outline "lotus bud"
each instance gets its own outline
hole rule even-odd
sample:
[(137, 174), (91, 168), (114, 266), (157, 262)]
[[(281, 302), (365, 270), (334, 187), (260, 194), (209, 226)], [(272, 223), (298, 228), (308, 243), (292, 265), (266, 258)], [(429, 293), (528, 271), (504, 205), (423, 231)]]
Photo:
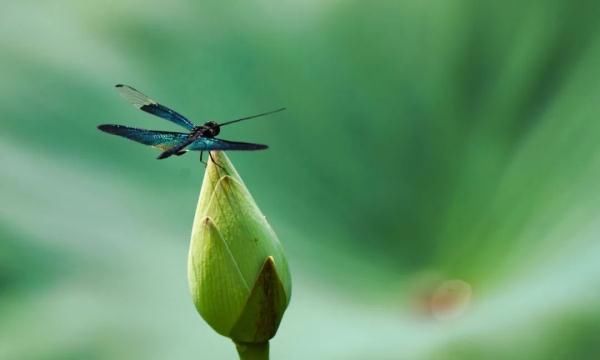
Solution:
[(291, 277), (281, 244), (231, 163), (223, 152), (213, 152), (212, 157), (217, 164), (212, 161), (207, 165), (193, 224), (188, 263), (188, 279), (193, 301), (200, 315), (216, 332), (234, 340), (241, 358), (268, 359), (268, 342), (275, 334), (291, 297)]

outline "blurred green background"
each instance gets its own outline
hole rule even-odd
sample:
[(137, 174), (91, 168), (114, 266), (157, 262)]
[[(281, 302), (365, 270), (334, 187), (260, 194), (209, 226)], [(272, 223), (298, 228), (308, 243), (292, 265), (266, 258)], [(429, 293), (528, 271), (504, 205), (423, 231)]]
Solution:
[(191, 224), (204, 169), (194, 154), (157, 162), (158, 151), (98, 132), (96, 124), (116, 123), (153, 129), (178, 130), (174, 125), (135, 110), (116, 94), (112, 85), (126, 82), (198, 122), (229, 119), (287, 106), (289, 111), (223, 129), (221, 138), (270, 144), (269, 151), (229, 155), (286, 248), (294, 279), (293, 301), (271, 346), (272, 359), (592, 359), (600, 357), (600, 87), (600, 5), (598, 1), (538, 0), (524, 1), (459, 0), (317, 1), (74, 1), (0, 1), (0, 359), (235, 359), (234, 344), (213, 332), (196, 313), (187, 289), (186, 262)]

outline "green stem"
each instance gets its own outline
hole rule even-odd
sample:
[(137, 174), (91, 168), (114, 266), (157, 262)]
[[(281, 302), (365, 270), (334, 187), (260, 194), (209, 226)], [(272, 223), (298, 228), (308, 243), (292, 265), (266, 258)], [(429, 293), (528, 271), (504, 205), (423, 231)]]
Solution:
[(240, 360), (269, 360), (269, 341), (264, 343), (251, 344), (249, 343), (236, 343), (236, 347), (240, 358)]

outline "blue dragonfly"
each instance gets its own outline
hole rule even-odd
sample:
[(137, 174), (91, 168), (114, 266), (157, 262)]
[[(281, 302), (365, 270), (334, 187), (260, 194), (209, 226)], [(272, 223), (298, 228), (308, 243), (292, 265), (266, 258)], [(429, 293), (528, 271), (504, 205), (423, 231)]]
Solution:
[(230, 141), (216, 138), (222, 126), (279, 112), (285, 110), (284, 108), (220, 123), (213, 121), (206, 122), (202, 125), (197, 126), (184, 116), (165, 106), (151, 99), (129, 85), (117, 84), (116, 88), (122, 96), (140, 110), (172, 122), (189, 130), (186, 132), (156, 131), (111, 124), (98, 125), (98, 129), (107, 133), (127, 138), (136, 142), (155, 147), (162, 151), (157, 159), (164, 159), (174, 155), (179, 156), (183, 155), (188, 151), (200, 151), (200, 162), (204, 151), (208, 151), (212, 160), (211, 150), (241, 150), (246, 151), (267, 149), (267, 145), (251, 143)]

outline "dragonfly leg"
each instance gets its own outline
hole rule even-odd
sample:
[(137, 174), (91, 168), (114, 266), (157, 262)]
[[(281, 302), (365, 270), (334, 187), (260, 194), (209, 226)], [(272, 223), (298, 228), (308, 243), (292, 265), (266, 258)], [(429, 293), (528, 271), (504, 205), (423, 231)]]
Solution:
[(203, 152), (205, 151), (200, 151), (200, 162), (204, 164), (206, 167), (208, 164), (208, 163), (204, 161), (203, 160)]
[(213, 157), (212, 156), (211, 152), (209, 150), (209, 156), (211, 161), (217, 166), (223, 170), (225, 170), (225, 168), (215, 161)]

